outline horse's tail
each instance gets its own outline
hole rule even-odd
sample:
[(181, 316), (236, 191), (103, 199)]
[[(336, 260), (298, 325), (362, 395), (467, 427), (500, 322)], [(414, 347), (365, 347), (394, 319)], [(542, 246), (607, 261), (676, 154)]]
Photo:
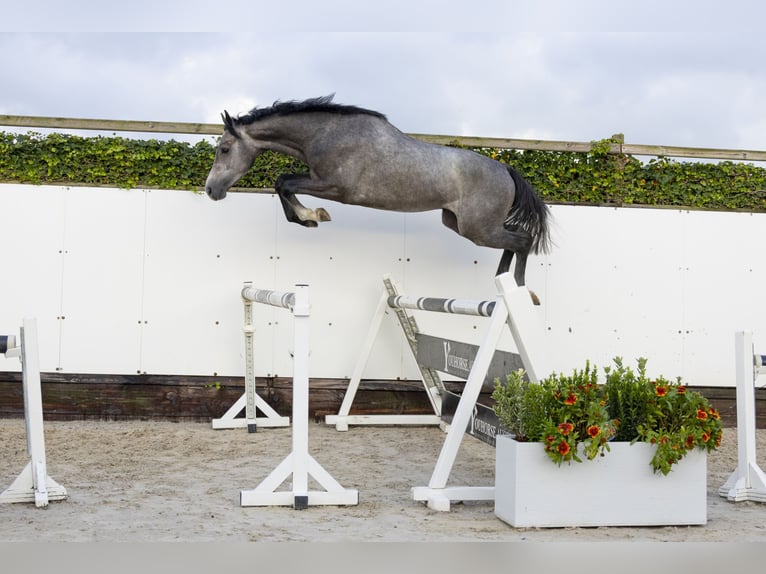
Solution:
[(549, 226), (549, 220), (550, 212), (548, 207), (537, 194), (530, 184), (515, 170), (511, 166), (506, 166), (515, 184), (515, 196), (512, 208), (504, 225), (510, 229), (520, 229), (530, 234), (532, 238), (531, 253), (549, 253), (551, 246)]

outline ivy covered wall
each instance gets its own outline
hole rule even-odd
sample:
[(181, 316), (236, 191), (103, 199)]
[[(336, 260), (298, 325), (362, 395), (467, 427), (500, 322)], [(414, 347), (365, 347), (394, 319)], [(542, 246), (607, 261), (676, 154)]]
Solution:
[[(766, 168), (748, 163), (679, 161), (663, 157), (642, 161), (632, 156), (609, 153), (609, 139), (596, 143), (590, 152), (521, 151), (489, 148), (471, 148), (475, 151), (512, 165), (526, 177), (548, 203), (599, 205), (633, 205), (664, 206), (714, 210), (741, 210), (766, 212)], [(143, 187), (169, 189), (201, 190), (213, 160), (215, 149), (207, 140), (192, 144), (177, 141), (141, 140), (118, 137), (87, 137), (56, 133), (45, 135), (33, 132), (18, 134), (0, 132), (0, 182), (40, 184), (109, 186), (124, 188)], [(241, 188), (271, 188), (278, 174), (304, 170), (300, 162), (285, 156), (267, 152), (258, 157), (252, 170), (236, 185)]]

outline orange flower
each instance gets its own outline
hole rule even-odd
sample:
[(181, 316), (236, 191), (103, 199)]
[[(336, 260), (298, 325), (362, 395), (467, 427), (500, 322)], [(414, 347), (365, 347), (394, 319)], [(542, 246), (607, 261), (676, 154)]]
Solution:
[(702, 409), (698, 409), (697, 412), (696, 418), (699, 420), (706, 420), (708, 417), (708, 413), (704, 410)]
[(562, 440), (559, 444), (557, 449), (559, 453), (563, 456), (566, 456), (571, 451), (570, 446), (567, 442)]
[(701, 437), (703, 441), (704, 442), (708, 442), (710, 436), (707, 432), (703, 432)]
[(695, 438), (693, 435), (688, 435), (686, 441), (686, 447), (690, 449), (694, 446)]
[(687, 389), (686, 388), (685, 386), (680, 386), (676, 387), (676, 392), (679, 394), (685, 394)]
[(569, 405), (569, 406), (574, 405), (577, 401), (577, 396), (572, 392), (571, 391), (565, 400), (564, 399), (564, 404)]
[(597, 425), (592, 425), (587, 428), (587, 432), (590, 437), (593, 438), (597, 437), (600, 434), (601, 430)]
[(663, 385), (656, 384), (655, 387), (655, 392), (656, 396), (661, 397), (663, 397), (667, 395), (668, 390), (667, 386)]
[(546, 440), (546, 441), (548, 444), (552, 444), (554, 442), (555, 438), (553, 435), (547, 435)]
[(572, 432), (574, 430), (574, 426), (572, 423), (568, 422), (564, 422), (564, 423), (559, 424), (557, 428), (561, 434), (565, 436)]
[(715, 409), (711, 407), (708, 411), (708, 412), (714, 419), (719, 420), (720, 420), (720, 416), (719, 412)]

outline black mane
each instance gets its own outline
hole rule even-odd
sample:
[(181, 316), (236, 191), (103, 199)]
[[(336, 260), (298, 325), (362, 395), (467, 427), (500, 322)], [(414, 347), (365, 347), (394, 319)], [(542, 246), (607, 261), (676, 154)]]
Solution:
[(285, 115), (303, 112), (326, 112), (343, 115), (362, 114), (371, 115), (386, 120), (386, 116), (378, 112), (354, 106), (338, 104), (332, 102), (334, 95), (332, 95), (308, 99), (300, 101), (275, 102), (271, 107), (263, 108), (254, 108), (249, 112), (236, 118), (235, 124), (250, 124), (261, 119), (272, 116)]

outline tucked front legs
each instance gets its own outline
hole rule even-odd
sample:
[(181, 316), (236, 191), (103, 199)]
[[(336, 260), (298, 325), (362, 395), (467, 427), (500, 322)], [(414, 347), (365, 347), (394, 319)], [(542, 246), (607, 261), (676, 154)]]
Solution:
[(311, 209), (304, 206), (296, 197), (295, 193), (306, 193), (311, 192), (319, 194), (328, 188), (319, 182), (312, 180), (308, 174), (284, 174), (279, 176), (275, 184), (275, 190), (279, 197), (288, 221), (309, 227), (315, 227), (321, 222), (331, 220), (329, 213), (323, 208)]

